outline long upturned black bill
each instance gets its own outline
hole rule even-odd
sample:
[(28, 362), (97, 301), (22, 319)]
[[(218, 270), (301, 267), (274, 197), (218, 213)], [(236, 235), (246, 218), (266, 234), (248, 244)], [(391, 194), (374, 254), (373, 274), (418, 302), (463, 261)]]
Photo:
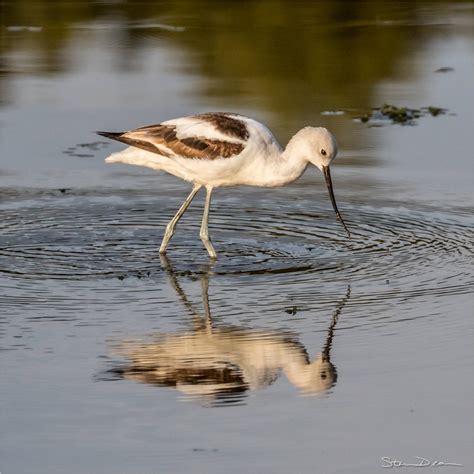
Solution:
[(338, 210), (334, 194), (333, 189), (329, 166), (326, 166), (322, 168), (322, 170), (325, 178), (329, 193), (332, 204), (337, 218), (340, 222), (344, 228), (349, 238), (351, 237), (351, 235), (348, 229), (343, 220), (341, 215)]

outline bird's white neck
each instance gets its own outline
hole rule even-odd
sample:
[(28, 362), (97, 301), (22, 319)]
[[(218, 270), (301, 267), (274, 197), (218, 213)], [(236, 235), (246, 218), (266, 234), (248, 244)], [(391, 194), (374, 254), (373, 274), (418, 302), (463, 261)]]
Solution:
[[(248, 159), (245, 167), (241, 169), (240, 176), (233, 175), (233, 179), (232, 184), (241, 184), (264, 187), (270, 187), (283, 186), (296, 180), (305, 172), (316, 147), (314, 141), (311, 136), (315, 131), (310, 127), (306, 127), (295, 134), (290, 140), (284, 150), (275, 140), (268, 142), (268, 140), (263, 140), (252, 147), (248, 147), (245, 155)], [(257, 154), (258, 159), (254, 159)]]
[(250, 176), (246, 175), (246, 184), (268, 187), (282, 186), (297, 180), (304, 172), (308, 164), (307, 154), (301, 144), (301, 140), (298, 136), (298, 132), (289, 142), (287, 146), (284, 150), (276, 143), (264, 153), (265, 158), (259, 162), (259, 169), (256, 168), (254, 163), (252, 163), (252, 172)]
[(301, 130), (291, 138), (286, 147), (280, 154), (279, 158), (276, 162), (277, 165), (275, 170), (278, 176), (275, 177), (279, 183), (275, 185), (284, 185), (292, 182), (298, 179), (305, 171), (309, 163), (307, 149), (304, 141), (301, 136)]

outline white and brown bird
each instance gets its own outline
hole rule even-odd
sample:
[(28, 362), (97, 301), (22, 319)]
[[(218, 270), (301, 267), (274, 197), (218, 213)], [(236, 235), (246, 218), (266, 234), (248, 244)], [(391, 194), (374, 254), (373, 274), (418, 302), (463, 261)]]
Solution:
[(216, 187), (242, 185), (265, 187), (281, 186), (297, 180), (311, 163), (323, 172), (336, 215), (349, 236), (349, 232), (337, 208), (333, 191), (329, 165), (337, 154), (337, 143), (334, 135), (323, 127), (306, 127), (295, 133), (284, 150), (266, 126), (251, 118), (233, 113), (214, 112), (174, 119), (124, 132), (97, 132), (97, 134), (131, 145), (122, 152), (112, 154), (106, 159), (106, 163), (121, 163), (143, 166), (167, 172), (193, 184), (193, 189), (173, 218), (167, 226), (159, 253), (165, 253), (169, 242), (174, 233), (176, 225), (200, 189), (204, 186), (207, 192), (200, 237), (211, 258), (218, 258), (209, 237), (208, 222), (212, 190)]

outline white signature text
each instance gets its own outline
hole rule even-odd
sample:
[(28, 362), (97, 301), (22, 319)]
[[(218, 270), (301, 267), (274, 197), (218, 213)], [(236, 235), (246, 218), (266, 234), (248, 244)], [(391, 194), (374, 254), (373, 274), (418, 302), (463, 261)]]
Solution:
[(406, 463), (390, 457), (382, 457), (382, 468), (413, 467), (430, 467), (453, 466), (462, 467), (462, 464), (450, 462), (438, 461), (431, 461), (427, 459), (422, 457), (414, 456), (414, 459), (416, 459), (419, 461), (415, 463)]

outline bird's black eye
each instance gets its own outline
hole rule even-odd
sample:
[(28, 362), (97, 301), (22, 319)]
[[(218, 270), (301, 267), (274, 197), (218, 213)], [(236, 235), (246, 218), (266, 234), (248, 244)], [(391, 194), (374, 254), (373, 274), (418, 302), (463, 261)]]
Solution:
[(321, 152), (321, 155), (325, 156), (327, 154), (326, 150), (322, 149), (321, 148), (320, 154)]

